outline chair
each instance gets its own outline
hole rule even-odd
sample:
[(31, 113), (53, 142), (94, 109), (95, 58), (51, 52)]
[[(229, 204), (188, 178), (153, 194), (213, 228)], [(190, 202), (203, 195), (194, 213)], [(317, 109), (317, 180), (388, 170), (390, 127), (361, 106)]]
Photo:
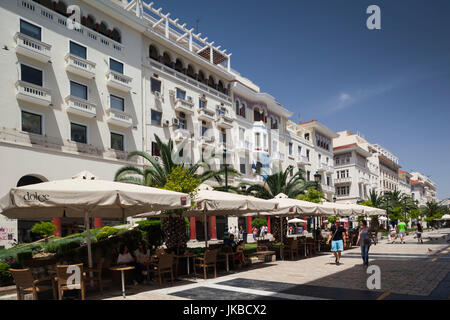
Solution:
[(293, 260), (295, 255), (296, 258), (298, 255), (298, 251), (299, 241), (296, 239), (289, 239), (287, 244), (283, 245), (283, 253), (284, 253), (288, 252), (290, 256), (290, 259)]
[(315, 241), (313, 238), (307, 237), (306, 240), (307, 255), (310, 256), (312, 256), (316, 254)]
[(158, 262), (154, 270), (158, 272), (159, 282), (161, 286), (162, 284), (162, 275), (165, 274), (169, 274), (170, 272), (171, 278), (171, 284), (173, 284), (174, 280), (173, 268), (174, 260), (174, 255), (165, 253), (158, 256)]
[(161, 248), (157, 248), (156, 250), (156, 254), (158, 257), (162, 255), (165, 255), (166, 253), (165, 249)]
[(194, 273), (197, 278), (197, 274), (196, 271), (197, 267), (203, 268), (204, 274), (204, 278), (206, 281), (207, 277), (207, 268), (214, 268), (214, 278), (218, 277), (217, 276), (217, 257), (218, 253), (217, 249), (215, 250), (206, 250), (203, 258), (198, 256), (195, 260), (194, 265)]
[(32, 275), (29, 269), (9, 269), (13, 277), (14, 281), (16, 285), (17, 295), (17, 300), (23, 300), (23, 295), (32, 293), (33, 297), (33, 300), (38, 300), (38, 293), (42, 291), (48, 290), (52, 290), (55, 299), (55, 295), (54, 286), (43, 285), (39, 285), (40, 282), (48, 281), (52, 279), (48, 278), (39, 280), (35, 280)]
[[(63, 293), (64, 291), (73, 290), (81, 290), (81, 300), (85, 300), (85, 281), (86, 275), (83, 271), (83, 264), (76, 264), (74, 265), (57, 265), (57, 275), (55, 278), (57, 285), (58, 299), (62, 301)], [(72, 268), (76, 268), (74, 267), (78, 267), (80, 271), (80, 283), (72, 284), (68, 283), (69, 279), (74, 273), (67, 269)]]
[[(88, 282), (93, 281), (97, 284), (99, 288), (101, 293), (103, 293), (102, 271), (105, 259), (106, 258), (101, 258), (98, 262), (96, 266), (97, 267), (90, 268), (86, 268), (86, 272), (87, 274), (86, 279)], [(91, 275), (92, 272), (92, 277)]]

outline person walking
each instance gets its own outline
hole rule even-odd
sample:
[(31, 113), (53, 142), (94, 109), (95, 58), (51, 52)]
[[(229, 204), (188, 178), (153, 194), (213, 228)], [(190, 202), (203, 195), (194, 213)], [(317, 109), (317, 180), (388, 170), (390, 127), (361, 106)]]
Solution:
[(395, 243), (395, 241), (397, 237), (396, 228), (391, 224), (389, 227), (390, 233), (389, 235), (391, 240), (391, 244)]
[(252, 231), (253, 235), (253, 240), (256, 241), (258, 234), (258, 229), (255, 227), (254, 226)]
[(341, 252), (343, 251), (343, 239), (345, 239), (346, 233), (345, 229), (341, 224), (339, 219), (337, 219), (335, 224), (331, 227), (328, 240), (327, 240), (326, 244), (332, 243), (331, 247), (331, 251), (332, 251), (335, 257), (335, 261), (336, 265), (340, 265)]
[(360, 226), (359, 231), (359, 233), (356, 245), (360, 245), (361, 251), (361, 256), (363, 260), (363, 265), (367, 267), (369, 263), (369, 251), (371, 243), (369, 232), (369, 229), (367, 225), (367, 221), (365, 220), (361, 220), (359, 226)]
[(405, 244), (404, 239), (406, 235), (406, 223), (402, 220), (404, 219), (400, 219), (400, 221), (397, 226), (398, 228), (400, 239), (401, 243)]
[(416, 227), (416, 233), (417, 239), (419, 243), (423, 244), (422, 236), (423, 230), (422, 226), (421, 226), (420, 222), (417, 222)]

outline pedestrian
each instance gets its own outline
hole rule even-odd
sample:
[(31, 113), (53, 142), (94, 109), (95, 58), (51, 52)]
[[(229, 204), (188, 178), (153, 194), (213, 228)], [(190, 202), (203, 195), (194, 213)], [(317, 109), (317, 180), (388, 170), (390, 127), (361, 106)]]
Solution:
[(367, 267), (369, 263), (369, 251), (371, 243), (370, 237), (369, 234), (369, 229), (367, 225), (367, 221), (365, 220), (361, 220), (360, 223), (359, 233), (356, 245), (360, 245), (361, 251), (361, 256), (363, 260), (363, 265)]
[(239, 227), (239, 236), (240, 240), (244, 240), (244, 241), (247, 239), (244, 239), (244, 230), (242, 225), (240, 226)]
[(399, 231), (400, 240), (404, 245), (404, 239), (406, 235), (406, 223), (402, 220), (404, 219), (400, 219), (400, 221), (397, 226)]
[(395, 243), (396, 237), (397, 239), (396, 229), (392, 224), (389, 226), (390, 234), (391, 244)]
[(416, 229), (416, 235), (419, 243), (420, 242), (422, 245), (423, 243), (422, 237), (423, 229), (421, 225), (420, 222), (417, 222)]
[(234, 226), (234, 227), (233, 233), (235, 237), (239, 242), (239, 234), (237, 226)]
[(258, 235), (258, 229), (255, 227), (254, 226), (252, 231), (253, 235), (253, 239), (255, 242)]
[(326, 243), (329, 244), (331, 239), (332, 246), (331, 244), (331, 250), (333, 253), (335, 257), (335, 261), (336, 265), (340, 265), (341, 252), (343, 251), (343, 239), (345, 239), (345, 235), (346, 231), (345, 230), (341, 224), (339, 219), (337, 219), (335, 225), (332, 226), (330, 230), (329, 237)]
[(233, 229), (233, 228), (231, 225), (228, 230), (229, 236), (233, 234), (234, 234)]

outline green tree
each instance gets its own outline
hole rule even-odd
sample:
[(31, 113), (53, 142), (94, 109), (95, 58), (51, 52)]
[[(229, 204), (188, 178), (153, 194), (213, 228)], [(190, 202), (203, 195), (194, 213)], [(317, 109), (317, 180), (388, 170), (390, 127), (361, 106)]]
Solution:
[(359, 204), (361, 205), (370, 207), (374, 207), (373, 203), (371, 202), (373, 201), (367, 200), (363, 201)]
[(370, 201), (371, 202), (373, 207), (380, 208), (382, 208), (383, 198), (383, 196), (375, 191), (373, 190), (372, 189), (369, 193), (369, 196), (368, 201)]
[(259, 229), (263, 226), (267, 226), (267, 220), (262, 218), (260, 218), (256, 217), (258, 218), (254, 218), (251, 223), (252, 227), (257, 227), (255, 228)]
[(305, 180), (303, 175), (305, 171), (300, 170), (293, 174), (294, 166), (290, 166), (283, 170), (268, 176), (262, 175), (264, 183), (263, 185), (259, 184), (250, 184), (244, 183), (240, 186), (248, 186), (245, 193), (264, 199), (272, 199), (278, 194), (282, 193), (294, 199), (301, 194), (304, 194), (308, 189), (316, 187), (318, 186), (315, 182)]
[(425, 218), (424, 220), (432, 226), (436, 225), (435, 224), (435, 219), (440, 219), (443, 215), (441, 211), (443, 211), (441, 207), (438, 203), (434, 202), (427, 202), (426, 205), (421, 208), (422, 215), (426, 217)]
[(42, 221), (38, 223), (37, 223), (32, 227), (31, 231), (34, 233), (39, 234), (47, 241), (47, 238), (53, 234), (57, 229), (57, 228), (52, 222), (48, 222)]
[(310, 188), (305, 194), (301, 194), (296, 197), (296, 199), (310, 202), (317, 203), (321, 203), (325, 198), (324, 194), (320, 191), (316, 189), (312, 188)]

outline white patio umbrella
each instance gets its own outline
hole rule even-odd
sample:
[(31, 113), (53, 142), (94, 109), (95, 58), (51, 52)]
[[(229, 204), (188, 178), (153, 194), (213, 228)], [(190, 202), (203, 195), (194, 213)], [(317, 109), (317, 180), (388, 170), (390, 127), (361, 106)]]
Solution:
[[(202, 184), (197, 189), (195, 199), (192, 200), (195, 204), (195, 208), (190, 209), (182, 213), (183, 216), (188, 217), (195, 217), (204, 216), (204, 221), (205, 245), (207, 248), (207, 217), (210, 216), (237, 215), (241, 215), (252, 212), (271, 211), (277, 209), (277, 203), (266, 200), (248, 196), (214, 190), (210, 185)], [(151, 217), (156, 215), (151, 212), (139, 215), (136, 217)]]
[(12, 188), (9, 193), (0, 199), (0, 213), (11, 219), (18, 219), (66, 217), (75, 217), (84, 218), (87, 235), (88, 259), (89, 267), (92, 267), (92, 258), (89, 219), (91, 217), (123, 218), (150, 211), (176, 209), (190, 206), (190, 199), (187, 194), (137, 185), (101, 180), (97, 179), (91, 172), (84, 171), (74, 176), (70, 179), (46, 182), (20, 187)]
[(450, 220), (450, 214), (447, 214), (443, 215), (440, 219), (436, 219), (434, 220), (443, 221)]
[(306, 221), (302, 219), (296, 218), (288, 220), (288, 223), (306, 223)]

